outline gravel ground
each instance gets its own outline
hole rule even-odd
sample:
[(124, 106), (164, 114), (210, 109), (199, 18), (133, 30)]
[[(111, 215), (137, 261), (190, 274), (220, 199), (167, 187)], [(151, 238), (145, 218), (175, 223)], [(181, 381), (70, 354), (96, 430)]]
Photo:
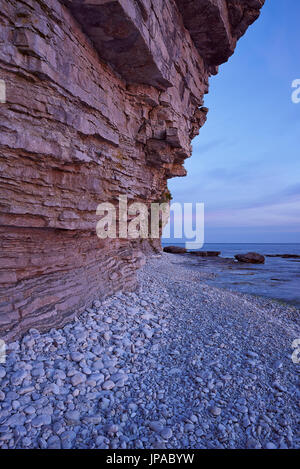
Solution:
[(299, 448), (299, 392), (297, 388), (297, 376), (300, 367), (291, 360), (292, 342), (300, 337), (299, 310), (270, 300), (222, 290), (205, 285), (205, 274), (192, 269), (185, 257), (165, 254), (151, 258), (140, 274), (140, 289), (138, 293), (118, 294), (103, 301), (98, 301), (77, 320), (61, 329), (42, 334), (33, 329), (20, 341), (9, 344), (6, 364), (0, 365), (0, 448), (270, 448)]

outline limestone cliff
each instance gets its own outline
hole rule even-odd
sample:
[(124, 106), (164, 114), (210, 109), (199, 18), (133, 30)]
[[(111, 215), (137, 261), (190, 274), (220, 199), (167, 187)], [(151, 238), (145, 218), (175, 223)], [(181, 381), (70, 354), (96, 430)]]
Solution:
[(147, 242), (127, 239), (101, 240), (96, 237), (96, 206), (103, 201), (116, 202), (119, 194), (126, 194), (130, 199), (149, 203), (165, 198), (167, 178), (186, 175), (182, 163), (191, 153), (190, 143), (206, 120), (206, 109), (202, 108), (204, 95), (208, 90), (208, 78), (233, 52), (238, 39), (258, 16), (264, 0), (63, 0), (1, 0), (0, 19), (0, 78), (6, 82), (6, 103), (0, 104), (1, 147), (0, 152), (0, 222), (1, 240), (0, 291), (0, 336), (11, 340), (33, 326), (42, 330), (63, 324), (95, 299), (119, 290), (135, 289), (135, 272), (142, 264)]

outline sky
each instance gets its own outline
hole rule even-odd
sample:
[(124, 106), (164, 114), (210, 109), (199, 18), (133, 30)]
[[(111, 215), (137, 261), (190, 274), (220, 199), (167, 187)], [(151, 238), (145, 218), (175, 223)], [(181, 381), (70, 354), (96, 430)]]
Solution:
[(192, 143), (193, 149), (192, 156), (185, 163), (188, 174), (185, 178), (170, 179), (168, 185), (173, 197), (173, 202), (203, 202), (205, 209), (205, 243), (300, 243), (300, 105), (292, 102), (292, 82), (300, 77), (300, 2), (296, 0), (266, 0), (259, 19), (252, 25), (238, 43), (235, 53), (226, 64), (221, 65), (217, 76), (211, 77), (209, 94), (205, 96), (205, 106), (209, 107), (208, 120)]

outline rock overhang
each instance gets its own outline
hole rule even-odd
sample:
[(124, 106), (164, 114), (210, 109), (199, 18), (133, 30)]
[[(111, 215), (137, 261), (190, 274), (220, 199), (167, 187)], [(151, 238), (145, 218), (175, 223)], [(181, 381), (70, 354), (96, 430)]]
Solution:
[[(6, 102), (0, 105), (1, 142), (0, 205), (0, 337), (10, 339), (20, 336), (32, 326), (44, 330), (64, 324), (95, 300), (121, 290), (136, 289), (136, 270), (142, 265), (145, 252), (160, 248), (160, 240), (100, 239), (96, 236), (96, 206), (102, 202), (115, 203), (119, 195), (128, 195), (128, 199), (150, 204), (162, 200), (166, 194), (168, 178), (186, 175), (183, 161), (191, 155), (191, 142), (206, 121), (207, 109), (203, 107), (203, 97), (208, 91), (209, 76), (216, 71), (218, 61), (227, 59), (237, 39), (258, 14), (260, 0), (213, 0), (181, 2), (173, 0), (75, 0), (32, 0), (21, 3), (17, 0), (6, 0), (0, 13), (2, 46), (0, 50), (1, 77), (6, 83)], [(206, 40), (202, 40), (186, 12), (192, 8)], [(85, 16), (86, 8), (93, 8)]]
[(150, 13), (142, 1), (112, 0), (63, 0), (64, 4), (68, 7), (91, 41), (101, 58), (105, 61), (128, 83), (134, 83), (147, 84), (162, 89), (173, 85), (169, 80), (170, 70), (169, 57), (164, 56), (161, 49), (164, 43), (157, 33), (157, 42), (153, 41), (149, 32), (149, 21)]
[[(176, 51), (173, 46), (173, 36), (171, 30), (169, 35), (162, 35), (158, 26), (158, 18), (153, 15), (153, 2), (149, 0), (62, 0), (72, 13), (94, 45), (101, 58), (111, 65), (128, 83), (140, 83), (152, 85), (163, 89), (173, 85), (170, 69), (176, 60)], [(174, 0), (181, 15), (184, 26), (188, 30), (198, 52), (213, 73), (215, 67), (227, 61), (234, 51), (237, 41), (245, 32), (249, 25), (253, 23), (258, 17), (265, 0)], [(158, 10), (158, 15), (162, 12)]]

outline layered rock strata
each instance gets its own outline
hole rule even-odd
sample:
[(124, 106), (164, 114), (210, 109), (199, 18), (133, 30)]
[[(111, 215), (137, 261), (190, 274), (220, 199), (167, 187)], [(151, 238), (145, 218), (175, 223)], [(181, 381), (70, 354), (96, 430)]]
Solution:
[(63, 0), (2, 0), (0, 12), (0, 77), (6, 84), (6, 100), (0, 104), (1, 145), (0, 150), (0, 230), (1, 234), (0, 295), (0, 337), (13, 340), (31, 327), (43, 330), (63, 324), (90, 304), (93, 299), (105, 296), (119, 290), (133, 290), (136, 286), (135, 271), (142, 265), (145, 250), (159, 247), (158, 240), (100, 239), (96, 236), (97, 205), (102, 202), (117, 204), (119, 195), (127, 195), (129, 201), (150, 203), (168, 200), (167, 178), (186, 175), (182, 163), (191, 153), (190, 143), (206, 120), (207, 109), (203, 107), (203, 95), (207, 93), (209, 75), (217, 73), (217, 66), (232, 54), (237, 40), (258, 15), (264, 0)]

